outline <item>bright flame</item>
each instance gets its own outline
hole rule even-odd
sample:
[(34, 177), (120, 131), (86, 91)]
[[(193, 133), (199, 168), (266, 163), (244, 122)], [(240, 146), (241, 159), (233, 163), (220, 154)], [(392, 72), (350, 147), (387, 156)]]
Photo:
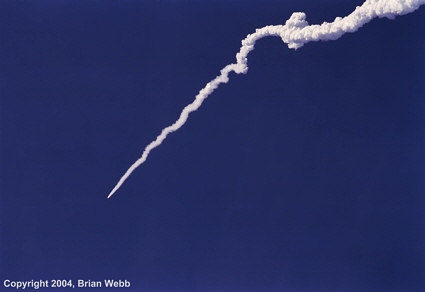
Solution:
[(247, 63), (248, 61), (247, 57), (250, 51), (252, 51), (257, 40), (269, 36), (277, 36), (281, 38), (283, 42), (287, 43), (289, 48), (296, 49), (311, 41), (319, 41), (336, 40), (344, 34), (348, 32), (354, 32), (361, 27), (376, 17), (380, 18), (385, 17), (392, 19), (396, 16), (410, 13), (418, 9), (421, 5), (425, 4), (425, 0), (366, 0), (362, 5), (357, 7), (353, 12), (344, 18), (338, 17), (331, 23), (324, 22), (320, 25), (308, 25), (305, 13), (299, 12), (294, 12), (285, 25), (281, 25), (267, 26), (256, 30), (256, 32), (248, 35), (242, 42), (242, 46), (236, 56), (237, 64), (229, 64), (221, 70), (221, 74), (207, 84), (198, 94), (193, 102), (185, 107), (175, 123), (163, 129), (160, 135), (146, 147), (142, 155), (126, 172), (121, 178), (108, 196), (109, 199), (120, 187), (136, 168), (145, 162), (151, 150), (160, 145), (170, 133), (176, 131), (182, 127), (187, 120), (190, 113), (197, 110), (205, 99), (222, 83), (227, 83), (229, 80), (228, 74), (233, 71), (238, 74), (243, 73), (247, 73), (248, 69)]

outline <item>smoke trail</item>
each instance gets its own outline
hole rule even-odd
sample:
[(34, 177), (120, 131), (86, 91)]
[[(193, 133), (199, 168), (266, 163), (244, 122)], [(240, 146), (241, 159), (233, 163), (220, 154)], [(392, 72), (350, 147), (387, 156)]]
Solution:
[(425, 0), (366, 0), (362, 5), (357, 7), (353, 12), (344, 18), (338, 17), (331, 23), (324, 22), (320, 25), (308, 25), (305, 13), (299, 12), (294, 12), (285, 25), (279, 25), (267, 26), (256, 30), (256, 32), (247, 36), (242, 42), (240, 50), (236, 55), (236, 64), (229, 64), (221, 70), (221, 74), (211, 81), (196, 95), (195, 100), (184, 108), (176, 122), (170, 126), (164, 128), (159, 136), (146, 147), (142, 155), (124, 174), (108, 196), (109, 199), (120, 187), (136, 168), (145, 162), (151, 150), (160, 145), (170, 133), (180, 129), (185, 123), (190, 113), (198, 109), (206, 98), (222, 83), (227, 83), (229, 80), (228, 74), (233, 71), (238, 74), (247, 73), (248, 69), (247, 62), (247, 57), (250, 51), (252, 51), (257, 40), (267, 36), (278, 36), (292, 49), (297, 49), (301, 47), (305, 44), (312, 41), (319, 41), (336, 40), (344, 34), (348, 32), (353, 32), (376, 17), (380, 18), (385, 17), (392, 19), (396, 16), (410, 13), (418, 9), (421, 5), (425, 4)]

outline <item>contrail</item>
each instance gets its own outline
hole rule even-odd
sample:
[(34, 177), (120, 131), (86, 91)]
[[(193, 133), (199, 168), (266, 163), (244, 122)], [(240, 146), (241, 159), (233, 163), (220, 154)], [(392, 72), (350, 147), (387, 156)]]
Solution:
[(353, 12), (344, 18), (338, 17), (331, 23), (324, 22), (320, 25), (308, 25), (305, 13), (299, 12), (294, 12), (284, 25), (277, 25), (267, 26), (256, 30), (254, 34), (249, 34), (242, 42), (240, 50), (236, 55), (236, 63), (229, 64), (221, 70), (221, 74), (211, 81), (196, 95), (195, 100), (184, 108), (176, 122), (170, 126), (164, 128), (159, 136), (147, 146), (141, 156), (126, 172), (121, 178), (108, 196), (109, 199), (120, 187), (136, 168), (145, 162), (151, 150), (160, 145), (170, 133), (178, 130), (184, 125), (190, 113), (197, 110), (205, 99), (222, 83), (226, 83), (230, 80), (228, 76), (230, 72), (234, 72), (238, 74), (247, 73), (248, 69), (247, 63), (248, 61), (247, 57), (250, 51), (252, 51), (257, 40), (269, 36), (277, 36), (292, 49), (297, 49), (301, 47), (305, 44), (312, 41), (319, 41), (336, 40), (346, 33), (355, 31), (376, 17), (393, 19), (398, 15), (402, 15), (410, 13), (418, 9), (421, 5), (425, 4), (425, 0), (366, 0), (362, 5), (357, 7)]

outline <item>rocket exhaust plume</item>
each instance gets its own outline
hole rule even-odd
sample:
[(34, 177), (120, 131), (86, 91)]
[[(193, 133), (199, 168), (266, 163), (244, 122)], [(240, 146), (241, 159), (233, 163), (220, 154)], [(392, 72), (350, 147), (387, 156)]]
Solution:
[(254, 34), (249, 34), (242, 42), (240, 50), (236, 55), (236, 63), (229, 64), (221, 70), (221, 74), (206, 84), (204, 88), (200, 90), (194, 101), (183, 109), (177, 121), (173, 124), (163, 129), (160, 135), (146, 147), (142, 155), (126, 172), (121, 178), (108, 196), (109, 199), (120, 187), (136, 168), (145, 162), (151, 150), (160, 145), (170, 133), (176, 131), (182, 127), (187, 120), (190, 113), (197, 110), (205, 99), (222, 83), (227, 83), (229, 80), (229, 73), (233, 71), (238, 74), (247, 73), (248, 69), (247, 65), (249, 52), (252, 51), (257, 40), (269, 36), (277, 36), (292, 49), (297, 49), (301, 47), (305, 44), (312, 41), (319, 41), (336, 40), (344, 34), (348, 32), (354, 32), (375, 17), (392, 19), (396, 16), (410, 13), (418, 9), (421, 5), (425, 4), (425, 0), (366, 0), (362, 5), (357, 7), (353, 12), (344, 18), (338, 17), (331, 23), (324, 22), (320, 25), (308, 25), (305, 13), (300, 12), (296, 12), (286, 21), (285, 25), (272, 25), (257, 29)]

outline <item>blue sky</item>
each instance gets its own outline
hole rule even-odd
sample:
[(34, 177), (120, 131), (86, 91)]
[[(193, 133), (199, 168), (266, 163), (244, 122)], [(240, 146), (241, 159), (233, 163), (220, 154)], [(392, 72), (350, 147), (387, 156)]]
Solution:
[(242, 39), (257, 28), (273, 24), (283, 24), (295, 10), (305, 12), (309, 23), (316, 24), (349, 14), (361, 1), (201, 1), (1, 1), (0, 6), (1, 65), (0, 146), (0, 270), (1, 280), (62, 279), (128, 279), (135, 291), (417, 291), (425, 289), (424, 177), (425, 173), (425, 107), (424, 8), (393, 20), (375, 19), (355, 33), (345, 35), (337, 41), (310, 43), (296, 51), (290, 49), (276, 37), (261, 39), (249, 56), (247, 75), (231, 74), (229, 83), (220, 86), (178, 132), (171, 134), (110, 200), (105, 198), (121, 176), (162, 129), (175, 121), (183, 108), (225, 65), (234, 62)]

